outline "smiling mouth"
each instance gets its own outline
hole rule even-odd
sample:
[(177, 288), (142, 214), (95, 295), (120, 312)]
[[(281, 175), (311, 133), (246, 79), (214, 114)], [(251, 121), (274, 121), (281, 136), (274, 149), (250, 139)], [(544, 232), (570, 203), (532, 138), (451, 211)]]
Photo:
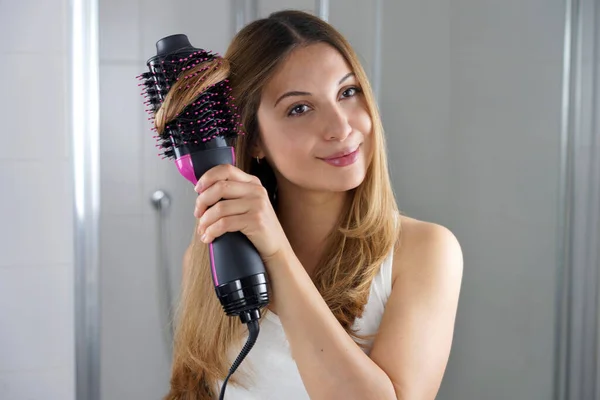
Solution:
[[(353, 164), (358, 161), (359, 157), (360, 149), (359, 145), (355, 150), (351, 152), (344, 155), (322, 159), (321, 160), (332, 166), (337, 167), (344, 167), (349, 166)], [(339, 154), (344, 154), (343, 152)]]
[(332, 155), (332, 156), (321, 158), (322, 160), (329, 161), (334, 160), (340, 158), (346, 157), (353, 154), (357, 152), (360, 147), (360, 145), (356, 146), (356, 147), (349, 149), (343, 151)]

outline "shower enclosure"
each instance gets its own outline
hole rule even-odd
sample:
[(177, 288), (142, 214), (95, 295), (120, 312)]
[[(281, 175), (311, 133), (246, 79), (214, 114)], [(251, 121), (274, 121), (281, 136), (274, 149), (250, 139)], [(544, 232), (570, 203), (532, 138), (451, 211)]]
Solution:
[(170, 34), (185, 33), (195, 45), (223, 54), (233, 35), (245, 24), (279, 9), (292, 8), (313, 12), (339, 29), (356, 49), (374, 88), (386, 132), (392, 177), (400, 208), (410, 216), (439, 223), (451, 229), (460, 240), (465, 258), (464, 278), (451, 357), (438, 398), (443, 400), (568, 399), (599, 399), (597, 334), (600, 207), (600, 155), (598, 96), (600, 6), (593, 0), (542, 0), (491, 2), (472, 0), (397, 1), (211, 0), (148, 0), (75, 0), (72, 5), (73, 69), (84, 73), (73, 75), (73, 125), (74, 149), (86, 157), (74, 158), (76, 209), (77, 400), (160, 399), (169, 386), (173, 310), (179, 293), (182, 256), (190, 242), (195, 223), (193, 210), (196, 194), (172, 163), (157, 156), (135, 77), (146, 70), (145, 61), (155, 54), (155, 41)]

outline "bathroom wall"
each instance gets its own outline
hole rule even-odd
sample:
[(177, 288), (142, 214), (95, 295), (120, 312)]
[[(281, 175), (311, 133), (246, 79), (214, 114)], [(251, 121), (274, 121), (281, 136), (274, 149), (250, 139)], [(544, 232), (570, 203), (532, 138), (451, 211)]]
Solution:
[(167, 391), (170, 372), (170, 352), (165, 340), (169, 337), (169, 328), (160, 299), (164, 293), (163, 280), (159, 278), (157, 243), (158, 214), (151, 204), (150, 199), (155, 190), (164, 190), (172, 199), (166, 217), (167, 245), (173, 290), (176, 295), (179, 287), (182, 253), (190, 243), (195, 221), (193, 214), (195, 193), (191, 184), (181, 177), (173, 163), (158, 156), (151, 126), (144, 109), (136, 76), (147, 70), (146, 61), (156, 53), (155, 41), (172, 34), (186, 33), (193, 45), (223, 53), (231, 33), (229, 2), (179, 0), (167, 3), (155, 0), (99, 0), (100, 23), (101, 191), (101, 346), (101, 399), (157, 399)]
[(422, 1), (384, 2), (383, 27), (381, 108), (390, 148), (394, 185), (402, 210), (411, 216), (443, 224), (453, 231), (462, 245), (465, 263), (463, 284), (451, 357), (439, 396), (440, 400), (478, 399), (495, 400), (517, 399), (544, 400), (552, 398), (555, 346), (556, 291), (559, 263), (557, 257), (561, 96), (565, 2), (557, 0), (503, 1), (457, 0)]
[(69, 63), (67, 34), (68, 20), (68, 2), (63, 0), (26, 0), (22, 1), (0, 1), (0, 84), (3, 92), (0, 101), (1, 135), (3, 144), (0, 148), (0, 397), (4, 400), (74, 400), (74, 307), (73, 212), (70, 143), (68, 132), (68, 67)]

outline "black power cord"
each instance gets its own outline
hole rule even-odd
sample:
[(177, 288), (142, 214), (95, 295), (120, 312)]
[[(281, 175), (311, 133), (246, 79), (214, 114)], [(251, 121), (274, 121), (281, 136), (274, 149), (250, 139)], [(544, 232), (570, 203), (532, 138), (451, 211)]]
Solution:
[(219, 400), (224, 400), (224, 397), (227, 383), (232, 374), (236, 371), (239, 366), (250, 351), (254, 345), (258, 337), (260, 328), (258, 319), (253, 319), (247, 322), (249, 334), (247, 341), (236, 359), (232, 365), (228, 374), (226, 378), (223, 383), (220, 394)]

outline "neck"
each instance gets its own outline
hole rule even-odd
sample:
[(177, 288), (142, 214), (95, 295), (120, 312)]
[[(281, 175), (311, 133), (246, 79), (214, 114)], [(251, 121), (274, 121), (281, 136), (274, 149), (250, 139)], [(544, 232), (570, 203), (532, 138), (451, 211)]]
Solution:
[(295, 254), (309, 274), (313, 272), (323, 252), (326, 242), (326, 238), (335, 226), (348, 198), (349, 192), (319, 192), (309, 191), (295, 187), (289, 187), (280, 187), (278, 191), (278, 217)]

